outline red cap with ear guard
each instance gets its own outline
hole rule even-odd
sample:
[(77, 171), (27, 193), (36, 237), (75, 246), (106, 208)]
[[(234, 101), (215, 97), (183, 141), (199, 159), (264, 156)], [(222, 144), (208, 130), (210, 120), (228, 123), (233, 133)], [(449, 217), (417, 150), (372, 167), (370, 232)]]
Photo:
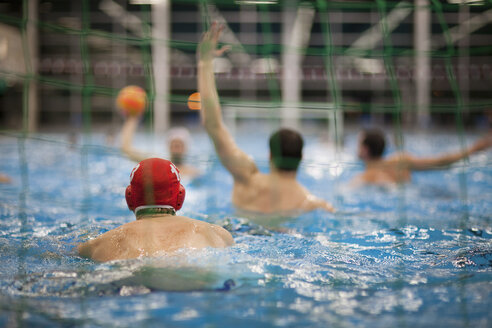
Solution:
[(129, 209), (133, 211), (139, 206), (160, 205), (166, 205), (171, 206), (177, 211), (182, 207), (185, 196), (185, 189), (181, 184), (179, 171), (173, 163), (167, 160), (156, 158), (149, 158), (138, 163), (130, 174), (130, 184), (126, 189), (125, 196)]

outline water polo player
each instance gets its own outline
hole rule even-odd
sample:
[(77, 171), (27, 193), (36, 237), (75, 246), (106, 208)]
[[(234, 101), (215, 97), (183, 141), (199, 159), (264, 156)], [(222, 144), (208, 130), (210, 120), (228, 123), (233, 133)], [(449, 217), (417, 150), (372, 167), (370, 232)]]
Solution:
[(351, 184), (355, 186), (366, 184), (389, 186), (410, 181), (412, 171), (434, 169), (446, 166), (465, 158), (476, 152), (484, 150), (492, 146), (492, 133), (480, 139), (470, 147), (460, 152), (442, 155), (429, 158), (418, 158), (412, 155), (405, 153), (397, 153), (385, 159), (383, 156), (386, 144), (384, 133), (378, 129), (366, 129), (359, 134), (358, 157), (365, 163), (365, 168), (364, 172), (354, 178)]
[(254, 213), (287, 215), (293, 212), (313, 210), (319, 208), (333, 212), (333, 208), (329, 203), (314, 196), (298, 183), (296, 176), (298, 166), (302, 158), (303, 139), (300, 134), (295, 131), (287, 129), (282, 129), (273, 134), (270, 140), (270, 164), (271, 172), (267, 174), (260, 173), (254, 161), (237, 146), (222, 120), (222, 114), (216, 87), (213, 66), (213, 60), (216, 55), (220, 55), (226, 48), (217, 50), (217, 44), (222, 28), (214, 22), (209, 31), (205, 33), (198, 48), (198, 85), (201, 98), (201, 114), (202, 122), (209, 136), (212, 140), (216, 151), (223, 165), (232, 174), (234, 181), (232, 196), (232, 202), (239, 209)]
[(230, 246), (234, 244), (233, 238), (228, 231), (216, 225), (182, 216), (176, 215), (176, 211), (182, 207), (185, 196), (185, 189), (181, 184), (179, 171), (172, 162), (157, 158), (151, 158), (141, 161), (132, 171), (130, 177), (130, 184), (127, 188), (125, 196), (129, 209), (135, 213), (136, 220), (109, 231), (93, 239), (78, 245), (78, 251), (80, 255), (101, 262), (113, 260), (137, 258), (144, 256), (158, 256), (172, 253), (179, 249), (186, 248), (198, 249), (208, 247), (214, 247), (218, 248)]
[[(142, 115), (145, 109), (145, 99), (141, 100), (143, 90), (139, 91), (136, 95), (126, 92), (126, 98), (121, 96), (129, 86), (121, 90), (117, 99), (117, 106), (126, 118), (121, 131), (121, 136), (122, 140), (121, 149), (131, 160), (139, 162), (147, 158), (152, 157), (152, 155), (141, 152), (133, 148), (133, 143), (134, 135)], [(191, 138), (189, 132), (184, 128), (180, 127), (170, 129), (168, 133), (168, 148), (171, 160), (179, 169), (182, 175), (188, 177), (195, 177), (200, 172), (194, 167), (185, 163), (185, 160)], [(137, 98), (133, 100), (132, 96)]]

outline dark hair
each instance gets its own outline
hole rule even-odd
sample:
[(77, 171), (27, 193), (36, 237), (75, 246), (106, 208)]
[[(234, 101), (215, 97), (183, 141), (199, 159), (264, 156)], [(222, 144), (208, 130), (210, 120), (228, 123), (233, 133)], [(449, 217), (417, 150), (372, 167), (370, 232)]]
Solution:
[(296, 171), (302, 158), (303, 138), (298, 132), (290, 129), (283, 128), (271, 135), (269, 143), (272, 162), (277, 169), (285, 171)]
[(382, 156), (385, 149), (385, 138), (384, 133), (380, 130), (376, 128), (368, 129), (363, 131), (362, 144), (366, 146), (368, 150), (369, 156), (374, 159), (380, 158)]

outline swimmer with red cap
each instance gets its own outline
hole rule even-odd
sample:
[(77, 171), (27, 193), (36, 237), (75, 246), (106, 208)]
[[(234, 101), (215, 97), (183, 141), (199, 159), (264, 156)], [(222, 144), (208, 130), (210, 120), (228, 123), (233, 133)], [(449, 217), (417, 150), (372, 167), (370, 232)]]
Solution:
[(86, 242), (78, 245), (78, 251), (81, 256), (102, 262), (114, 260), (129, 259), (147, 256), (160, 256), (170, 254), (180, 249), (187, 248), (199, 249), (209, 247), (221, 248), (233, 245), (234, 241), (229, 232), (221, 227), (216, 225), (175, 214), (182, 207), (185, 196), (185, 189), (182, 185), (179, 170), (172, 162), (157, 158), (150, 158), (140, 162), (132, 171), (130, 177), (130, 184), (126, 190), (125, 196), (129, 209), (135, 213), (136, 221), (130, 222)]

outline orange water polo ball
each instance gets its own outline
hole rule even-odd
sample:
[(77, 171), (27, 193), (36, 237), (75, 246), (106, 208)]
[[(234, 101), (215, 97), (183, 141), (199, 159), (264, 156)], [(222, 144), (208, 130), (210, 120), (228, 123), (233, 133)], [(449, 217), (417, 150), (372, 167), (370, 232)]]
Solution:
[(132, 85), (122, 88), (118, 94), (116, 101), (117, 107), (126, 115), (139, 115), (144, 111), (146, 106), (147, 100), (146, 92), (141, 87)]
[(196, 93), (191, 94), (188, 99), (188, 105), (189, 109), (194, 110), (200, 110), (201, 108), (201, 100), (200, 93), (198, 92), (194, 92)]

